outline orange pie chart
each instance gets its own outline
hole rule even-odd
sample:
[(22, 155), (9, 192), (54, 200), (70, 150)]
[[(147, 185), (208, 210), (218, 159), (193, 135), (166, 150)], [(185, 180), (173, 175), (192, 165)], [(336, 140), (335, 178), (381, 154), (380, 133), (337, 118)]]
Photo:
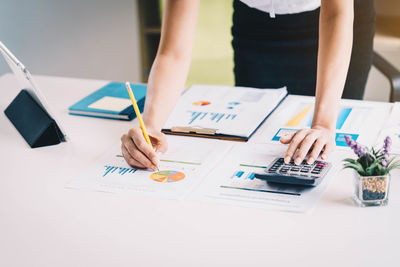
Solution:
[(207, 101), (197, 101), (193, 103), (193, 105), (198, 106), (205, 106), (211, 104), (211, 102)]
[(170, 170), (165, 170), (167, 171), (162, 171), (156, 172), (151, 174), (150, 177), (153, 181), (167, 183), (172, 182), (176, 182), (184, 179), (185, 178), (185, 174), (181, 172)]

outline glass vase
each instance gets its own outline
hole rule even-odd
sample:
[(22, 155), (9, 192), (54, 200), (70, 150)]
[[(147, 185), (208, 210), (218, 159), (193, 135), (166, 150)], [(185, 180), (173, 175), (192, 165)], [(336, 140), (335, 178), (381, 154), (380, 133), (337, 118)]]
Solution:
[(390, 182), (390, 174), (385, 175), (381, 176), (362, 176), (355, 172), (354, 173), (354, 199), (357, 205), (362, 207), (371, 206), (383, 206), (387, 205), (388, 201), (389, 188)]

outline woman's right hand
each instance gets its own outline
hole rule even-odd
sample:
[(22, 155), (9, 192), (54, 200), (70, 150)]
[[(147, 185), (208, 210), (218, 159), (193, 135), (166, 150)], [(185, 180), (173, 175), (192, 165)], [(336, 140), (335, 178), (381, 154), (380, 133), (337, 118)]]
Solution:
[(147, 168), (156, 171), (159, 164), (159, 160), (158, 156), (156, 152), (166, 153), (168, 146), (166, 136), (161, 132), (152, 128), (147, 128), (148, 134), (152, 143), (154, 150), (147, 144), (140, 127), (137, 126), (130, 129), (127, 134), (124, 134), (121, 138), (121, 147), (122, 153), (127, 163), (132, 166), (138, 168)]

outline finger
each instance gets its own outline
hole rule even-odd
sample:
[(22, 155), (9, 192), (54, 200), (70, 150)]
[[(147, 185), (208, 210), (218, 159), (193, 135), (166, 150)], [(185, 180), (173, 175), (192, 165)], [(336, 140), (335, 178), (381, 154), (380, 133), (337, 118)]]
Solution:
[(278, 140), (283, 144), (287, 144), (290, 143), (295, 134), (287, 134), (283, 136)]
[(165, 135), (166, 134), (161, 133), (158, 138), (159, 139), (159, 143), (157, 145), (156, 151), (158, 152), (165, 153), (168, 149), (168, 144), (167, 139)]
[[(136, 147), (142, 154), (146, 156), (149, 161), (151, 161), (152, 165), (157, 166), (158, 166), (158, 157), (153, 149), (147, 143), (143, 135), (142, 131), (138, 128), (134, 128), (129, 131), (129, 134), (133, 142)], [(128, 146), (128, 151), (131, 152), (129, 148)]]
[(156, 169), (155, 163), (154, 165), (151, 160), (146, 157), (147, 156), (143, 154), (135, 144), (132, 139), (128, 137), (128, 139), (123, 142), (124, 145), (131, 157), (135, 160), (141, 163), (144, 167), (154, 169)]
[(307, 160), (307, 163), (310, 164), (314, 163), (316, 159), (317, 159), (321, 152), (323, 148), (326, 143), (326, 142), (324, 139), (320, 137), (315, 141), (314, 146)]
[(150, 141), (155, 151), (157, 151), (157, 149), (159, 146), (161, 142), (157, 137), (149, 135)]
[(296, 156), (295, 163), (297, 165), (301, 164), (301, 163), (304, 159), (310, 150), (312, 146), (317, 138), (316, 134), (310, 133), (307, 135), (306, 135), (302, 142), (298, 152)]
[(286, 164), (290, 163), (290, 162), (296, 151), (301, 142), (302, 142), (308, 131), (306, 130), (300, 130), (294, 135), (286, 152), (284, 160)]
[(328, 157), (332, 152), (335, 148), (336, 146), (335, 142), (330, 142), (325, 145), (324, 150), (321, 156), (321, 159), (325, 161), (329, 158)]
[(127, 146), (127, 143), (126, 146), (132, 158), (141, 163), (144, 167), (155, 170), (157, 169), (157, 166), (149, 159), (133, 144), (134, 145), (129, 145), (129, 149)]
[(121, 146), (121, 150), (124, 158), (127, 163), (131, 166), (137, 168), (145, 168), (145, 166), (131, 157), (131, 156), (125, 147), (123, 143)]

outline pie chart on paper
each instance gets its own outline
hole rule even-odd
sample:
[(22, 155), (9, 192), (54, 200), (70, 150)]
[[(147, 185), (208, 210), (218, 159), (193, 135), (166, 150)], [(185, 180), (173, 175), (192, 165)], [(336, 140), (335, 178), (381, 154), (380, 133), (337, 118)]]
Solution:
[(164, 170), (166, 171), (162, 171), (156, 172), (151, 174), (150, 177), (153, 181), (160, 182), (164, 183), (175, 182), (182, 180), (185, 178), (185, 174), (182, 172), (170, 170)]
[(211, 104), (211, 102), (207, 101), (197, 101), (193, 103), (193, 105), (198, 106), (205, 106)]

